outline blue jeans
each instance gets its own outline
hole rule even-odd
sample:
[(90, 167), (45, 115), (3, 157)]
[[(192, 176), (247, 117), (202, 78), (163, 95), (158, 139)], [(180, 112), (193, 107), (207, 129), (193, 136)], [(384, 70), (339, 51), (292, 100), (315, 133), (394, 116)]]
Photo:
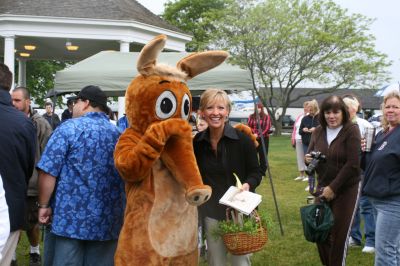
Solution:
[(309, 145), (302, 143), (303, 147), (304, 156), (306, 154), (307, 154), (308, 147)]
[(375, 266), (400, 266), (400, 196), (394, 197), (386, 198), (384, 199), (370, 198), (371, 203), (377, 210), (375, 246), (376, 250), (375, 255)]
[(73, 266), (77, 265), (92, 266), (110, 266), (114, 265), (114, 256), (117, 245), (117, 240), (101, 241), (80, 240), (58, 236), (50, 232), (49, 229), (46, 229), (44, 243), (44, 266), (63, 266), (69, 265)]
[(356, 214), (354, 218), (353, 223), (351, 230), (350, 235), (355, 241), (361, 244), (362, 238), (362, 233), (360, 227), (360, 223), (361, 215), (364, 220), (365, 244), (365, 246), (371, 247), (375, 247), (375, 223), (376, 211), (370, 202), (367, 196), (360, 196), (359, 203), (357, 207)]

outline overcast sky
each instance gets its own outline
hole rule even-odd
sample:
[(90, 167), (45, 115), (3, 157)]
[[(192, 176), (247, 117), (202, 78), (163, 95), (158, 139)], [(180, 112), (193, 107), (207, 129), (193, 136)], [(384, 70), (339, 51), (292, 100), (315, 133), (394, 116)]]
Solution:
[[(371, 18), (375, 18), (376, 20), (371, 27), (371, 32), (376, 38), (376, 46), (377, 50), (388, 55), (389, 60), (393, 61), (393, 66), (389, 69), (391, 73), (391, 79), (390, 83), (396, 83), (400, 81), (400, 13), (399, 15), (400, 7), (400, 1), (396, 0), (333, 0), (338, 4), (343, 7), (348, 9), (350, 13), (359, 13)], [(164, 8), (164, 4), (168, 0), (136, 0), (154, 13), (158, 15), (162, 13)]]

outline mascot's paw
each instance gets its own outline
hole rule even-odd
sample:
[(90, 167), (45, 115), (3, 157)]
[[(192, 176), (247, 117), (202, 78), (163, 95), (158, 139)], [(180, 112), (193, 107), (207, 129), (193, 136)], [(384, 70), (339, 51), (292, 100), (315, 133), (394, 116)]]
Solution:
[(249, 136), (254, 143), (255, 147), (258, 147), (259, 145), (258, 141), (256, 140), (256, 136), (252, 133), (251, 128), (246, 125), (239, 123), (234, 126), (235, 128)]
[(187, 191), (186, 195), (186, 199), (190, 205), (198, 206), (204, 203), (210, 199), (212, 191), (210, 187), (206, 185), (199, 185), (201, 186), (196, 186)]

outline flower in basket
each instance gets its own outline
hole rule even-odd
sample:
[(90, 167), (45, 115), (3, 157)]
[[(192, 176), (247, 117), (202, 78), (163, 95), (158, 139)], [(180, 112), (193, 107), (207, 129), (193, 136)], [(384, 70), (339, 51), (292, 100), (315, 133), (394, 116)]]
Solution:
[(267, 233), (267, 226), (271, 224), (271, 222), (265, 214), (259, 215), (255, 210), (250, 216), (246, 216), (232, 209), (228, 209), (229, 215), (226, 221), (220, 221), (217, 228), (214, 232), (214, 236), (218, 237), (222, 237), (225, 244), (229, 252), (234, 255), (242, 255), (252, 253), (261, 250), (266, 243), (268, 238)]

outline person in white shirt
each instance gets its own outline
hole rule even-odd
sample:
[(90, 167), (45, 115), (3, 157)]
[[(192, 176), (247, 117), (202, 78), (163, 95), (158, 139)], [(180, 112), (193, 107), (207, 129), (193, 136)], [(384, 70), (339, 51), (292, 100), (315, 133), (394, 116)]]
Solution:
[[(376, 220), (375, 222), (376, 211), (366, 195), (360, 194), (356, 208), (356, 212), (354, 217), (349, 239), (348, 243), (350, 247), (361, 246), (362, 240), (362, 235), (360, 223), (363, 217), (364, 223), (365, 245), (361, 252), (366, 253), (375, 253), (375, 232)], [(365, 128), (369, 127), (372, 128), (374, 126), (367, 121), (357, 116), (357, 112), (361, 109), (360, 104), (358, 100), (355, 96), (351, 95), (346, 95), (342, 97), (344, 101), (348, 108), (351, 120), (358, 125), (361, 136), (362, 139), (365, 132)], [(362, 181), (363, 179), (363, 172), (362, 174)]]
[(10, 230), (10, 223), (9, 219), (8, 206), (6, 202), (5, 193), (1, 176), (0, 174), (0, 263), (1, 265), (2, 257), (2, 251), (5, 246), (6, 243), (9, 236)]
[(303, 106), (304, 112), (297, 117), (294, 124), (293, 129), (291, 141), (292, 141), (292, 145), (295, 149), (296, 150), (297, 162), (299, 174), (300, 175), (293, 180), (301, 180), (308, 181), (308, 177), (305, 173), (306, 166), (304, 162), (304, 157), (305, 151), (303, 150), (302, 139), (301, 135), (299, 134), (299, 130), (301, 122), (303, 117), (308, 114), (309, 110), (308, 105), (308, 101), (307, 101), (303, 103)]

